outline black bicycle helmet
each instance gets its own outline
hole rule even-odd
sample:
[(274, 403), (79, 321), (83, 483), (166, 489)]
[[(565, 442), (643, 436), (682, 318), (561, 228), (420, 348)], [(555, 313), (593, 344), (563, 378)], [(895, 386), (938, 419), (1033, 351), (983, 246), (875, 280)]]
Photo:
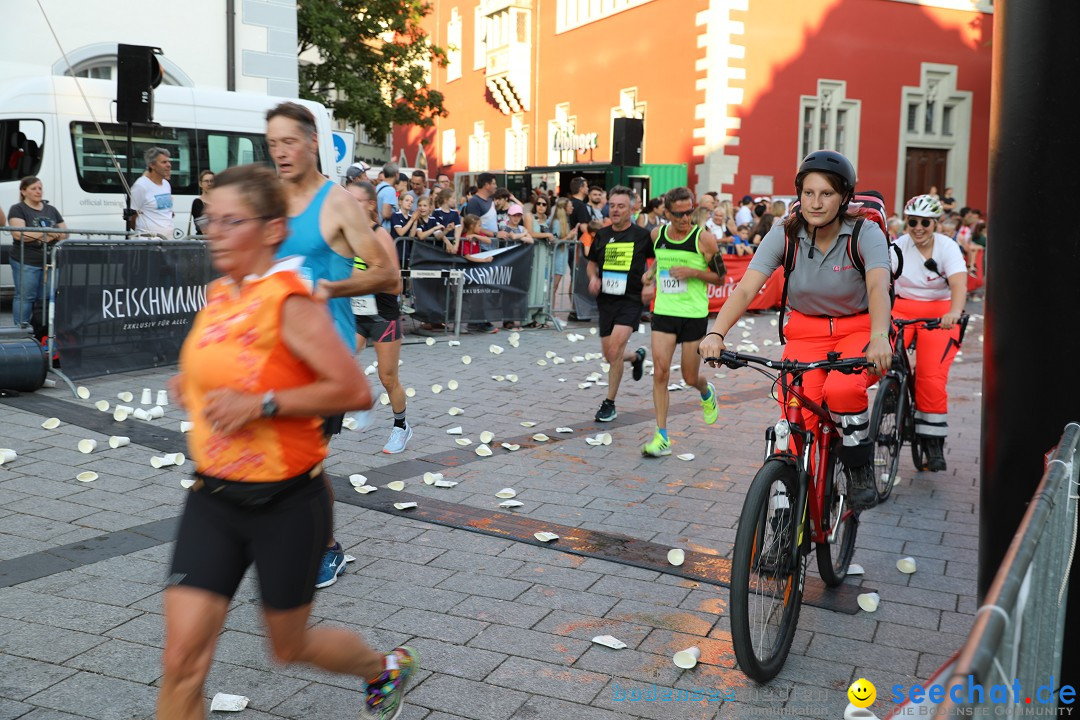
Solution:
[(838, 175), (847, 183), (847, 195), (853, 194), (857, 179), (855, 168), (847, 158), (838, 152), (827, 150), (819, 150), (806, 156), (800, 164), (796, 177), (796, 185), (798, 189), (798, 183), (806, 173), (817, 171), (828, 172)]

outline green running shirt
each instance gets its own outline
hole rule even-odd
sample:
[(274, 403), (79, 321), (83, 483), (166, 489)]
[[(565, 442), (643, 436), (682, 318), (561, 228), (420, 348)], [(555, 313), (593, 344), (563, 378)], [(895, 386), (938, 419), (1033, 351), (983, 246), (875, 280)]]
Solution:
[(685, 318), (700, 318), (708, 316), (708, 304), (707, 283), (699, 278), (677, 279), (671, 276), (669, 271), (672, 267), (681, 266), (703, 271), (708, 269), (705, 259), (697, 244), (702, 229), (696, 225), (686, 237), (678, 241), (671, 240), (667, 235), (668, 225), (663, 225), (654, 244), (657, 290), (654, 310), (656, 314)]

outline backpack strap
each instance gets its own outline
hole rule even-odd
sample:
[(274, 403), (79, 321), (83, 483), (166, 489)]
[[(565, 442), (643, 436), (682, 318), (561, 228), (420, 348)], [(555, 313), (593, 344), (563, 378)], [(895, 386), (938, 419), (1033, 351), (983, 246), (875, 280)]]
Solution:
[(784, 283), (782, 290), (781, 304), (779, 316), (778, 329), (779, 340), (781, 344), (785, 344), (786, 340), (784, 334), (784, 319), (786, 311), (788, 292), (788, 279), (794, 268), (797, 256), (797, 242), (792, 242), (785, 229), (785, 246), (783, 259)]
[(855, 223), (851, 235), (849, 235), (847, 247), (847, 253), (854, 267), (865, 277), (865, 265), (861, 253), (861, 249), (858, 244), (858, 240), (864, 220), (863, 218), (859, 218)]

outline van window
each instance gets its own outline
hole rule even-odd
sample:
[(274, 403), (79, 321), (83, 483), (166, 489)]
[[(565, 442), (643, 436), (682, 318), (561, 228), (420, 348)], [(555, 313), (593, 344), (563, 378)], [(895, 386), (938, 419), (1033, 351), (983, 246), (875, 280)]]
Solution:
[(273, 168), (264, 134), (243, 133), (212, 130), (198, 132), (199, 144), (198, 162), (200, 171), (207, 168), (217, 173), (229, 167), (252, 163), (263, 163)]
[[(123, 193), (123, 186), (109, 154), (110, 149), (122, 171), (127, 171), (127, 125), (104, 123), (100, 134), (93, 123), (76, 121), (71, 123), (71, 131), (77, 175), (81, 189), (91, 193)], [(174, 194), (197, 194), (197, 170), (194, 165), (195, 154), (195, 134), (193, 130), (160, 126), (134, 126), (132, 138), (133, 151), (131, 184), (145, 171), (144, 152), (152, 147), (161, 147), (169, 151), (172, 162), (172, 174), (169, 181)]]
[(32, 119), (9, 119), (0, 121), (0, 182), (19, 180), (24, 177), (38, 175), (41, 167), (45, 141), (44, 135), (45, 129), (43, 121)]

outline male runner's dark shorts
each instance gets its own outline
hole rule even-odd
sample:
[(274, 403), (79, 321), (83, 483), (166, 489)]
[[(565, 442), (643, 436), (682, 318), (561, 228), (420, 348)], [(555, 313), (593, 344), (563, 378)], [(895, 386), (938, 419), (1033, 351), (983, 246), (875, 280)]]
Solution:
[[(249, 566), (255, 563), (263, 604), (276, 611), (293, 609), (312, 602), (320, 560), (325, 552), (332, 528), (331, 500), (324, 475), (320, 472), (314, 476), (282, 481), (283, 488), (267, 500), (264, 496), (274, 488), (253, 487), (279, 484), (215, 481), (215, 488), (226, 482), (224, 491), (212, 492), (210, 486), (198, 481), (187, 498), (175, 544), (168, 584), (203, 589), (231, 599)], [(244, 505), (245, 496), (252, 494), (267, 501), (257, 505)]]
[(388, 342), (394, 342), (403, 339), (403, 332), (400, 319), (388, 320), (380, 316), (364, 316), (355, 316), (357, 334), (375, 343)]
[(622, 298), (618, 299), (609, 299), (601, 296), (597, 301), (599, 320), (599, 333), (602, 338), (611, 335), (615, 325), (622, 325), (632, 327), (632, 332), (638, 329), (644, 307), (641, 303), (635, 300)]
[(708, 326), (708, 318), (686, 318), (667, 315), (653, 314), (651, 325), (651, 331), (674, 334), (678, 343), (699, 341), (704, 337)]

